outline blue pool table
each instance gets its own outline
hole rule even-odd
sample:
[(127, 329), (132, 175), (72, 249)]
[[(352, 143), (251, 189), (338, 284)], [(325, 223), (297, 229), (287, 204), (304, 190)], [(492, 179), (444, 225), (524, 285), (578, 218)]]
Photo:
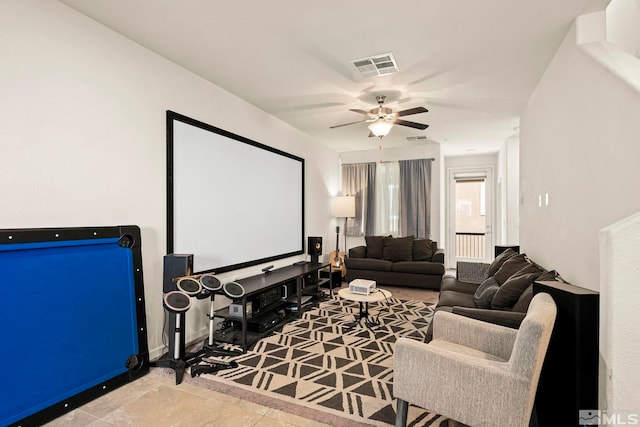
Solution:
[(3, 307), (0, 311), (2, 378), (0, 385), (0, 425), (40, 425), (149, 372), (149, 365), (142, 267), (140, 229), (136, 226), (14, 229), (0, 229), (0, 294)]

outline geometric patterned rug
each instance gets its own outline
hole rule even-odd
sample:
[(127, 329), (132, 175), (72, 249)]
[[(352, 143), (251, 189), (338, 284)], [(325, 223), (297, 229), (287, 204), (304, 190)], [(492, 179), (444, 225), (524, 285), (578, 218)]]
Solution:
[[(238, 364), (238, 368), (219, 371), (215, 374), (204, 374), (192, 380), (224, 382), (288, 402), (294, 403), (369, 425), (389, 426), (395, 423), (395, 401), (393, 395), (393, 345), (399, 336), (423, 341), (433, 314), (433, 305), (420, 301), (412, 301), (390, 298), (385, 302), (369, 304), (369, 312), (379, 320), (380, 326), (369, 328), (364, 325), (349, 328), (359, 310), (359, 305), (336, 297), (320, 303), (318, 308), (303, 313), (303, 317), (286, 324), (282, 330), (260, 340), (244, 354), (233, 358)], [(408, 426), (447, 426), (447, 418), (410, 405)]]

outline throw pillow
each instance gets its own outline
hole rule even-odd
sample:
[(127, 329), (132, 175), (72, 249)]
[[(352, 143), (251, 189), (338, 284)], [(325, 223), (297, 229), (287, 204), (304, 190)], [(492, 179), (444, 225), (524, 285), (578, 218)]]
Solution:
[(541, 272), (539, 270), (533, 273), (529, 267), (525, 267), (523, 270), (518, 272), (508, 279), (505, 283), (500, 286), (491, 303), (491, 308), (501, 310), (511, 310), (525, 290), (540, 276)]
[(366, 246), (359, 246), (349, 249), (348, 253), (350, 258), (366, 258), (367, 254), (367, 250)]
[(388, 237), (384, 238), (383, 259), (395, 262), (398, 261), (411, 261), (414, 236), (407, 236), (398, 238)]
[(493, 276), (507, 260), (517, 254), (512, 248), (508, 248), (497, 256), (490, 265), (487, 273), (487, 277)]
[[(525, 290), (514, 305), (511, 310), (514, 312), (526, 313), (528, 309), (530, 303), (533, 296), (533, 284), (530, 284)], [(538, 280), (540, 279), (535, 279)]]
[(383, 255), (384, 242), (385, 236), (365, 236), (365, 238), (367, 249), (367, 258), (373, 258), (382, 259)]
[(525, 254), (517, 254), (507, 259), (493, 276), (500, 285), (503, 285), (507, 279), (517, 272), (526, 267), (531, 265), (527, 259)]
[[(525, 290), (514, 305), (511, 310), (515, 312), (526, 312), (533, 296), (533, 283)], [(557, 276), (557, 272), (555, 270), (547, 271), (545, 269), (539, 277), (534, 280), (537, 281), (552, 281), (556, 280)]]
[(486, 309), (491, 308), (491, 303), (493, 299), (495, 294), (499, 290), (499, 285), (493, 277), (490, 277), (486, 279), (479, 285), (474, 294), (474, 301), (477, 308), (481, 308)]
[(554, 270), (550, 270), (552, 271), (545, 271), (535, 280), (538, 281), (556, 281), (558, 275), (556, 271)]
[(419, 239), (413, 241), (412, 259), (415, 261), (431, 261), (433, 257), (432, 241), (428, 239)]

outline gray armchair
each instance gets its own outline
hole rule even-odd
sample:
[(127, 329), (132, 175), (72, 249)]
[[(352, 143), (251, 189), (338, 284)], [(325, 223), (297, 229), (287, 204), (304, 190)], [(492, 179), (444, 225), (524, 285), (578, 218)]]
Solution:
[(433, 340), (427, 344), (402, 337), (395, 343), (393, 388), (397, 403), (396, 427), (406, 426), (409, 403), (413, 404), (470, 426), (502, 426), (525, 427), (529, 424), (539, 377), (556, 316), (556, 306), (549, 294), (541, 293), (534, 296), (523, 322), (518, 330), (476, 320), (446, 312), (437, 312)]

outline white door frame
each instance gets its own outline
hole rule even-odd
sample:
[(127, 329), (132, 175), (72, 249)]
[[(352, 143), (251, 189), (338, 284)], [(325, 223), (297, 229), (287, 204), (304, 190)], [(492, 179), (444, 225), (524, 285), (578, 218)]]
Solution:
[(455, 254), (456, 240), (455, 226), (456, 220), (456, 198), (455, 190), (456, 178), (471, 178), (476, 177), (481, 178), (485, 178), (485, 205), (486, 209), (485, 224), (485, 259), (470, 259), (470, 261), (483, 262), (490, 262), (493, 257), (493, 250), (495, 238), (495, 213), (494, 194), (495, 190), (494, 171), (494, 166), (488, 166), (466, 167), (453, 167), (447, 169), (447, 221), (446, 264), (449, 268), (455, 268), (457, 261), (462, 259), (458, 259)]

